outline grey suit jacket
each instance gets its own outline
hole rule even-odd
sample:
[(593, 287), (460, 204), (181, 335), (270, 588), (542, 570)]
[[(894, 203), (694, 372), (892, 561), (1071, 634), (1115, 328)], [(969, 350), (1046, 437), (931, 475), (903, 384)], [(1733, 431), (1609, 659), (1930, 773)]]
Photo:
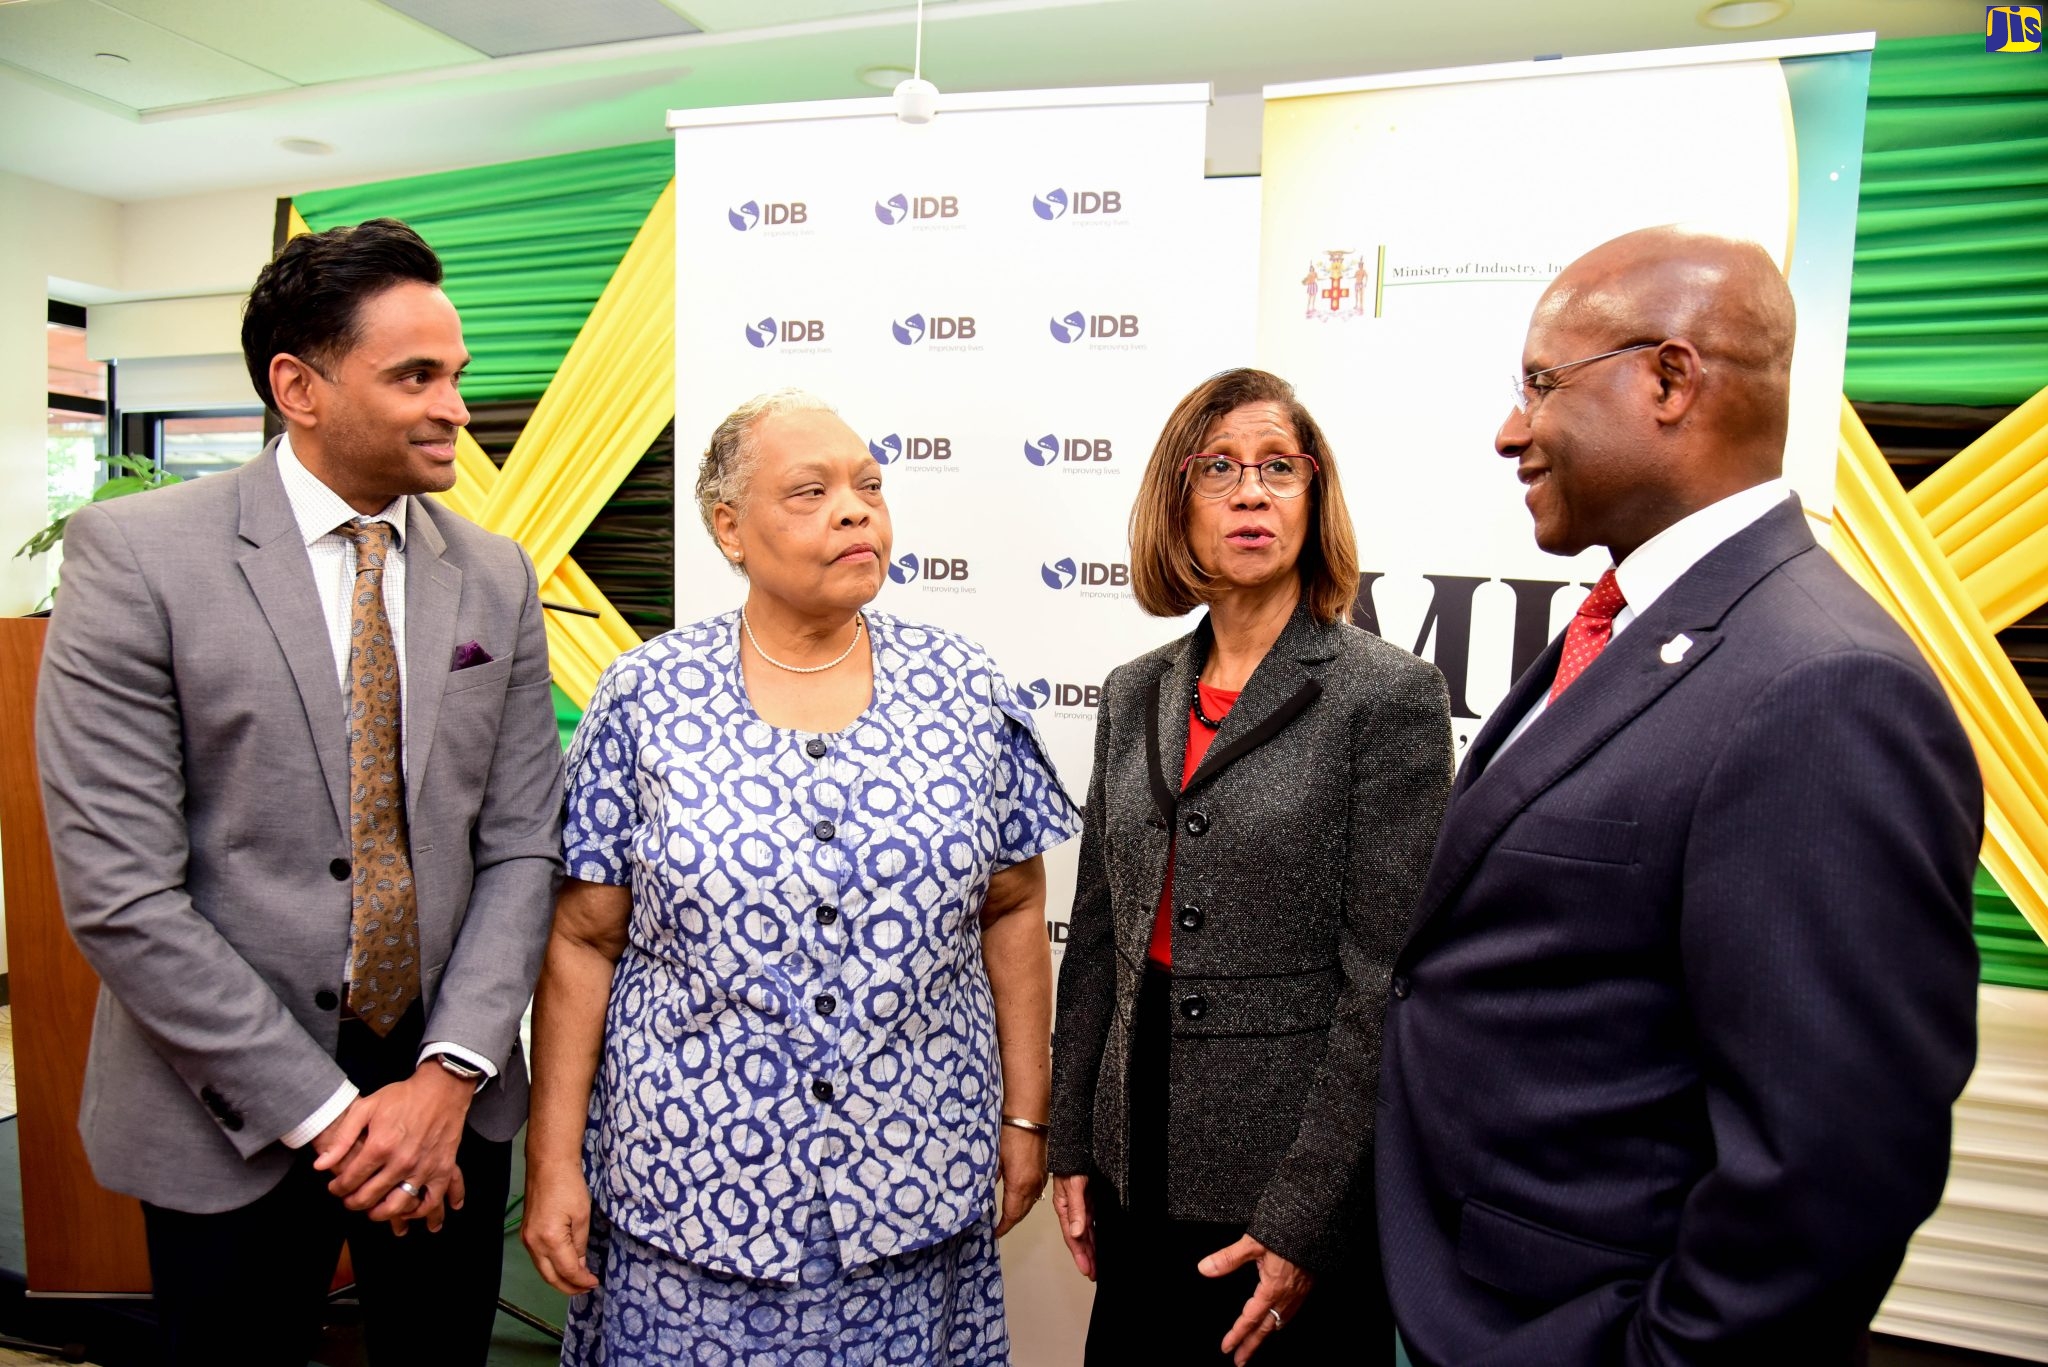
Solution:
[[(102, 1184), (166, 1208), (208, 1213), (243, 1206), (276, 1185), (293, 1159), (277, 1140), (312, 1114), (345, 1080), (334, 1058), (350, 924), (344, 700), (308, 557), (272, 449), (239, 471), (80, 510), (67, 526), (65, 565), (39, 683), (37, 737), (51, 842), (68, 926), (102, 982), (79, 1121), (88, 1155)], [(537, 974), (559, 862), (560, 759), (535, 571), (515, 542), (483, 531), (431, 500), (413, 499), (406, 518), (407, 801), (422, 945), (426, 1038), (459, 1044), (493, 1061), (499, 1073), (474, 1099), (469, 1124), (487, 1138), (510, 1139), (524, 1119), (528, 1081), (516, 1031)], [(493, 660), (451, 673), (457, 644), (476, 641)]]
[(1173, 854), (1173, 1015), (1170, 1051), (1168, 1210), (1174, 1217), (1241, 1224), (1269, 1247), (1310, 1270), (1326, 1270), (1370, 1243), (1370, 1164), (1381, 1026), (1390, 976), (1436, 838), (1452, 775), (1448, 693), (1435, 667), (1347, 623), (1322, 626), (1300, 607), (1225, 719), (1197, 773), (1181, 791), (1191, 693), (1213, 639), (1206, 617), (1193, 633), (1114, 670), (1103, 688), (1075, 899), (1058, 991), (1050, 1164), (1055, 1173), (1094, 1172), (1128, 1192), (1127, 1138), (1134, 1011), (1170, 850)]

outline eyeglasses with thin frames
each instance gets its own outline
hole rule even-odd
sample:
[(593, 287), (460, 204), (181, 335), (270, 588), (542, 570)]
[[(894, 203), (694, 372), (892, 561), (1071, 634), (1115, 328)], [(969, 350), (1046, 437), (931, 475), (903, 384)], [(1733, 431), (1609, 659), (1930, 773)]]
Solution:
[(1560, 372), (1624, 354), (1663, 345), (1661, 340), (1634, 344), (1515, 377), (1512, 381), (1515, 409), (1526, 416), (1544, 396), (1557, 387), (1555, 382), (1542, 379)]
[(1261, 484), (1269, 495), (1282, 500), (1296, 498), (1308, 488), (1320, 466), (1314, 457), (1298, 453), (1272, 456), (1258, 462), (1247, 462), (1216, 453), (1197, 453), (1184, 458), (1179, 469), (1188, 476), (1191, 488), (1200, 496), (1209, 499), (1226, 498), (1236, 492), (1248, 471), (1256, 471)]

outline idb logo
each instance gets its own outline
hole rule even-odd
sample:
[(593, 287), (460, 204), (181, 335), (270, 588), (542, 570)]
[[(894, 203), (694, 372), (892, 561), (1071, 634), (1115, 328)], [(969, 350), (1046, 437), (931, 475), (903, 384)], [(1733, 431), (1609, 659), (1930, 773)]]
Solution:
[(1140, 323), (1136, 314), (1087, 314), (1080, 310), (1050, 318), (1050, 331), (1055, 340), (1063, 344), (1070, 344), (1085, 335), (1091, 339), (1132, 339), (1140, 334)]
[(1037, 710), (1045, 705), (1052, 697), (1052, 686), (1046, 678), (1041, 678), (1015, 686), (1016, 700), (1030, 710)]
[(1071, 213), (1077, 216), (1103, 214), (1114, 215), (1122, 212), (1121, 191), (1071, 191), (1055, 188), (1033, 198), (1033, 212), (1042, 219), (1050, 222)]
[(1085, 588), (1127, 587), (1131, 579), (1128, 564), (1078, 561), (1070, 557), (1064, 557), (1054, 562), (1046, 562), (1041, 565), (1041, 578), (1050, 589), (1063, 590), (1078, 583)]
[(746, 324), (744, 331), (747, 341), (752, 347), (765, 348), (773, 345), (779, 340), (791, 343), (815, 343), (824, 341), (825, 326), (822, 320), (777, 320), (767, 316), (755, 323)]
[(894, 226), (907, 218), (918, 221), (955, 218), (959, 211), (957, 196), (949, 195), (938, 196), (930, 195), (909, 196), (900, 193), (875, 202), (874, 211), (878, 220), (888, 226)]
[(1062, 440), (1052, 433), (1024, 442), (1024, 454), (1033, 465), (1044, 467), (1061, 462), (1107, 462), (1114, 458), (1111, 439), (1070, 438)]
[(914, 461), (948, 461), (952, 458), (951, 437), (905, 436), (893, 433), (868, 443), (871, 454), (880, 464), (887, 465), (903, 459)]
[(893, 561), (889, 570), (889, 578), (897, 584), (906, 585), (917, 582), (920, 578), (933, 583), (943, 582), (960, 583), (970, 579), (969, 563), (965, 558), (928, 556), (920, 558), (917, 554), (906, 553)]
[(1101, 686), (1058, 682), (1040, 678), (1025, 684), (1017, 685), (1014, 690), (1017, 701), (1027, 708), (1036, 711), (1049, 704), (1063, 708), (1098, 708), (1100, 704)]
[(1987, 6), (1986, 17), (1986, 51), (2016, 53), (2033, 52), (2041, 49), (2042, 21), (2040, 7), (2027, 5)]
[(728, 221), (736, 231), (748, 231), (764, 223), (770, 226), (786, 226), (805, 223), (807, 219), (807, 205), (802, 202), (772, 202), (765, 204), (751, 200), (728, 210)]
[(920, 313), (914, 313), (906, 318), (892, 322), (892, 334), (898, 343), (907, 346), (915, 345), (929, 337), (935, 341), (965, 341), (974, 339), (977, 331), (975, 318), (968, 316), (934, 316), (928, 319)]

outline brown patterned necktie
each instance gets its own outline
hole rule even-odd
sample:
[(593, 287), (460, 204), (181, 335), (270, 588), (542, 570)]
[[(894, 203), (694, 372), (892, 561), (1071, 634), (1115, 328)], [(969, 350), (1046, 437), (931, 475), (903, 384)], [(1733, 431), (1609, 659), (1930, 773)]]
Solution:
[(395, 541), (395, 530), (389, 523), (354, 521), (336, 530), (355, 544), (358, 561), (351, 599), (347, 674), (351, 844), (354, 869), (348, 1007), (379, 1036), (386, 1035), (420, 995), (419, 946), (416, 904), (405, 811), (399, 660), (383, 594), (384, 566)]

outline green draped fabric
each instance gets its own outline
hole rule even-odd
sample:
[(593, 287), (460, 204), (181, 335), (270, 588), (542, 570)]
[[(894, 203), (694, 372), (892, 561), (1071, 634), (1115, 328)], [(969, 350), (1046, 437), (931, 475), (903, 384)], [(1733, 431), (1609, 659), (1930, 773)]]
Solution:
[(673, 142), (661, 141), (401, 179), (301, 195), (292, 201), (314, 231), (380, 216), (402, 218), (419, 232), (443, 259), (446, 291), (460, 313), (473, 362), (464, 380), (464, 395), (477, 401), (540, 397), (673, 171)]
[(1845, 390), (1855, 401), (1985, 405), (2017, 404), (2048, 385), (2048, 53), (1987, 54), (1981, 34), (1879, 42), (1873, 55), (1852, 285)]

